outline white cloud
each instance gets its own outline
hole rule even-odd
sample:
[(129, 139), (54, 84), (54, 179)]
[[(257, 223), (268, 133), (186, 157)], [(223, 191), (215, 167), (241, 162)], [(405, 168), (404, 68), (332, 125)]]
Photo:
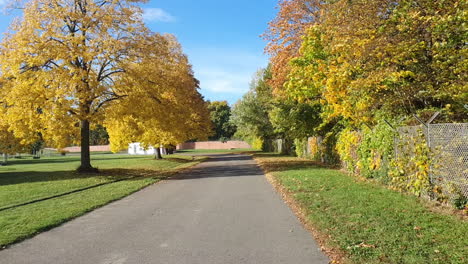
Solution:
[(249, 83), (251, 78), (252, 73), (242, 72), (230, 72), (223, 69), (212, 69), (206, 68), (195, 72), (196, 77), (200, 79), (202, 88), (215, 93), (221, 93), (242, 94), (248, 91), (249, 87)]
[[(143, 18), (145, 21), (152, 22), (173, 22), (176, 20), (175, 17), (168, 13), (162, 9), (158, 8), (144, 8), (143, 11)], [(0, 1), (4, 1), (2, 0), (0, 0)]]
[(225, 48), (213, 48), (204, 47), (186, 51), (193, 65), (196, 78), (200, 80), (200, 85), (202, 90), (218, 97), (226, 96), (229, 101), (234, 102), (249, 90), (249, 86), (253, 76), (258, 69), (267, 65), (267, 58), (259, 52), (258, 54), (244, 50)]

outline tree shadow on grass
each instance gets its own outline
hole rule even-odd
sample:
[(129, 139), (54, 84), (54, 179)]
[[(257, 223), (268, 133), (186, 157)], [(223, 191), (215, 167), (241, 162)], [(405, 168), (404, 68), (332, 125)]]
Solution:
[[(6, 167), (13, 165), (25, 165), (44, 164), (65, 163), (76, 162), (80, 162), (80, 156), (66, 156), (62, 157), (47, 158), (37, 159), (26, 158), (18, 159), (9, 159)], [(129, 160), (139, 158), (144, 158), (141, 156), (126, 156), (104, 157), (95, 157), (91, 156), (91, 162), (95, 161), (110, 160)], [(147, 159), (151, 159), (151, 156), (143, 156), (149, 158)], [(111, 154), (108, 155), (111, 156)]]
[[(91, 189), (97, 188), (106, 185), (124, 181), (130, 181), (146, 179), (162, 180), (170, 176), (172, 172), (162, 171), (160, 172), (152, 170), (147, 170), (111, 169), (109, 170), (103, 170), (98, 174), (80, 174), (75, 172), (65, 171), (59, 171), (46, 173), (44, 172), (26, 172), (10, 174), (6, 177), (0, 175), (0, 189), (8, 185), (12, 185), (24, 183), (36, 183), (40, 182), (45, 184), (36, 185), (22, 188), (24, 194), (17, 197), (22, 199), (14, 199), (0, 202), (0, 212), (11, 209), (64, 196)], [(79, 180), (84, 178), (84, 182), (71, 184), (69, 181)], [(63, 181), (65, 182), (54, 185), (53, 181)], [(85, 178), (94, 178), (97, 180), (86, 181)], [(23, 174), (28, 174), (28, 176), (22, 175)], [(8, 191), (8, 186), (6, 190)]]
[[(70, 186), (63, 188), (55, 189), (44, 192), (44, 188), (40, 188), (42, 189), (39, 195), (31, 196), (26, 195), (19, 199), (10, 200), (7, 204), (0, 204), (0, 212), (20, 207), (45, 201), (66, 196), (77, 193), (97, 188), (102, 186), (124, 181), (129, 182), (149, 178), (156, 180), (162, 180), (170, 175), (166, 173), (162, 173), (156, 174), (156, 171), (138, 170), (106, 170), (99, 175), (101, 177), (106, 177), (106, 180), (102, 181), (82, 183), (82, 185)], [(56, 180), (62, 179), (65, 180), (69, 180), (72, 178), (60, 176), (51, 179)], [(92, 174), (87, 175), (79, 174), (79, 178), (92, 177)], [(49, 177), (49, 182), (52, 182)], [(47, 180), (43, 178), (42, 180)]]
[(259, 158), (263, 157), (267, 158), (267, 157), (284, 158), (293, 158), (294, 156), (284, 154), (274, 153), (270, 153), (258, 152), (254, 154), (254, 157), (259, 157)]
[(51, 164), (55, 163), (59, 163), (78, 162), (80, 159), (79, 155), (78, 157), (51, 158), (35, 159), (27, 158), (15, 159), (17, 158), (9, 159), (7, 162), (6, 167), (9, 167), (13, 165), (28, 165), (41, 164), (45, 164), (49, 163)]
[(273, 153), (259, 153), (254, 155), (262, 167), (267, 173), (272, 172), (276, 172), (293, 170), (308, 169), (332, 169), (336, 167), (327, 165), (317, 161), (308, 160), (286, 155), (282, 155)]
[(62, 181), (92, 178), (101, 178), (102, 180), (111, 181), (125, 179), (147, 177), (151, 177), (155, 178), (166, 177), (167, 171), (163, 170), (133, 169), (102, 169), (97, 173), (83, 174), (72, 170), (40, 172), (36, 171), (8, 172), (0, 173), (0, 186), (19, 184), (25, 183), (44, 182)]
[[(58, 157), (56, 158), (34, 159), (10, 159), (6, 166), (0, 166), (0, 180), (3, 174), (8, 174), (15, 173), (16, 169), (20, 170), (18, 166), (27, 165), (47, 166), (49, 163), (52, 167), (54, 164), (75, 163), (79, 163), (81, 157), (66, 157), (62, 158)], [(119, 160), (123, 161), (140, 160), (152, 160), (157, 161), (151, 156), (129, 156), (101, 157), (91, 157), (91, 163), (98, 161), (112, 161)], [(167, 156), (160, 161), (169, 161), (181, 164), (196, 161), (202, 161), (207, 158), (196, 157), (192, 157), (192, 159), (187, 158), (187, 159)], [(24, 173), (40, 173), (42, 169), (45, 174), (44, 169), (48, 167), (37, 168), (38, 171), (35, 171), (35, 168), (29, 169), (29, 171), (24, 171)], [(23, 174), (23, 171), (22, 172), (18, 172), (18, 174)], [(99, 169), (99, 164), (97, 166)]]

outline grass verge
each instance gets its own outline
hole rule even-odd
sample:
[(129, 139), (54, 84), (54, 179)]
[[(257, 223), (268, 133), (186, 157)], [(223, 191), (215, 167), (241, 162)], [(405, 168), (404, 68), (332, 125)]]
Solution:
[(360, 181), (336, 170), (325, 168), (306, 160), (295, 158), (264, 154), (256, 154), (255, 158), (271, 178), (302, 219), (309, 228), (313, 229), (316, 236), (335, 262), (358, 263), (468, 263), (468, 222), (455, 216), (438, 214), (430, 211), (418, 198), (389, 190), (374, 183)]
[(101, 206), (124, 197), (164, 178), (182, 169), (190, 167), (202, 161), (204, 157), (197, 157), (192, 161), (192, 157), (176, 156), (161, 160), (155, 160), (150, 157), (144, 156), (114, 155), (92, 155), (92, 164), (100, 169), (100, 174), (78, 174), (73, 170), (79, 165), (79, 157), (57, 157), (43, 158), (39, 160), (15, 159), (9, 161), (9, 166), (0, 167), (0, 248), (32, 236), (42, 231), (49, 229)]

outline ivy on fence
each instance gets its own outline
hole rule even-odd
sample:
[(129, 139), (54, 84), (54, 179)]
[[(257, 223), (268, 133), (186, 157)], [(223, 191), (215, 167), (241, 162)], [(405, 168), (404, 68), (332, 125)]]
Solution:
[(449, 202), (461, 210), (468, 205), (468, 124), (426, 124), (418, 126), (405, 126), (395, 129), (387, 122), (380, 122), (371, 128), (365, 126), (359, 130), (354, 130), (347, 128), (340, 132), (336, 138), (336, 143), (332, 140), (324, 140), (320, 137), (312, 137), (307, 140), (295, 140), (297, 154), (301, 157), (306, 157), (323, 162), (327, 162), (326, 157), (332, 153), (329, 146), (334, 146), (343, 168), (353, 175), (377, 180), (396, 190), (430, 198), (445, 203)]

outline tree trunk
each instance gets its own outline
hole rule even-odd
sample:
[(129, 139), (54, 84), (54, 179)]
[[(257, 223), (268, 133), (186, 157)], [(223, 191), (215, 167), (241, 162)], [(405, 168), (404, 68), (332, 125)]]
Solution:
[(160, 147), (157, 147), (156, 150), (156, 154), (155, 159), (159, 159), (158, 160), (162, 159), (161, 151)]
[(82, 120), (81, 123), (81, 164), (77, 171), (81, 173), (96, 173), (97, 169), (92, 167), (91, 165), (90, 158), (90, 124), (88, 120)]
[(174, 153), (174, 149), (171, 145), (170, 147), (166, 149), (168, 155), (173, 155)]

